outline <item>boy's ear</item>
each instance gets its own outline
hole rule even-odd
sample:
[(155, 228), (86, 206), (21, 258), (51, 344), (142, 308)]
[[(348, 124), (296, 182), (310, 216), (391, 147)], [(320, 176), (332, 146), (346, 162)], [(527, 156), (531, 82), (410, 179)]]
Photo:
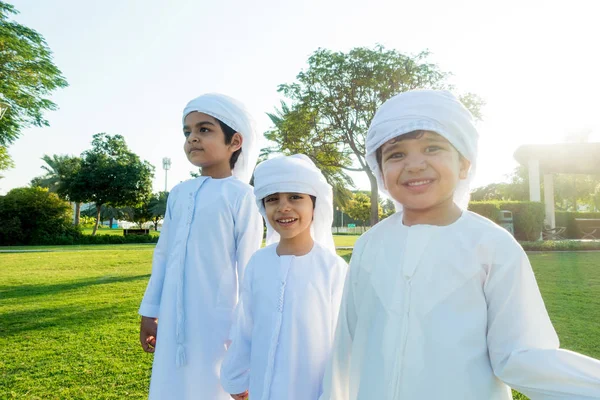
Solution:
[(232, 136), (232, 137), (231, 141), (229, 145), (233, 152), (237, 151), (237, 150), (241, 149), (243, 142), (243, 138), (241, 134), (237, 132)]
[(468, 177), (468, 174), (471, 164), (469, 160), (462, 156), (460, 156), (459, 161), (459, 177), (462, 181)]

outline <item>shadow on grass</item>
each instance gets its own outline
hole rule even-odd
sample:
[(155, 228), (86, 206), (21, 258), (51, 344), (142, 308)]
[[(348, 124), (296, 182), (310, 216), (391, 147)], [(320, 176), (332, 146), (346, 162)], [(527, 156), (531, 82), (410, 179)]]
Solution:
[(149, 278), (150, 274), (130, 276), (119, 276), (97, 277), (79, 280), (71, 282), (55, 284), (26, 285), (16, 286), (13, 285), (9, 286), (6, 285), (0, 286), (0, 298), (3, 299), (23, 298), (35, 296), (58, 294), (66, 291), (75, 290), (91, 286), (98, 285), (129, 282)]
[(0, 338), (15, 336), (32, 331), (42, 331), (48, 329), (67, 329), (72, 332), (79, 332), (86, 329), (86, 325), (96, 325), (108, 323), (120, 318), (125, 314), (131, 314), (131, 306), (120, 303), (96, 308), (93, 307), (69, 306), (49, 308), (41, 308), (24, 311), (20, 311), (4, 313), (0, 315)]

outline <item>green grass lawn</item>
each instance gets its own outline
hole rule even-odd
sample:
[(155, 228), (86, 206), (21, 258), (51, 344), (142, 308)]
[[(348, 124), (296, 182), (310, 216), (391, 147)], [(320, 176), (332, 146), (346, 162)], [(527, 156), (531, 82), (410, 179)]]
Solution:
[[(47, 248), (52, 252), (0, 254), (0, 344), (2, 355), (0, 359), (0, 398), (53, 399), (102, 399), (147, 398), (152, 355), (143, 353), (138, 343), (138, 322), (137, 309), (150, 273), (153, 245), (113, 245), (109, 246), (73, 246)], [(564, 347), (600, 358), (600, 253), (540, 253), (530, 255), (546, 304)], [(341, 255), (348, 259), (351, 251), (340, 251)]]

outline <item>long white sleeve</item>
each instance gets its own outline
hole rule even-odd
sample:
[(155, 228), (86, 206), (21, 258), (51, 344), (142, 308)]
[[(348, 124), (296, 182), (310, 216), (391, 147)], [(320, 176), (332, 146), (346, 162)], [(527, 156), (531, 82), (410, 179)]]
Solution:
[(499, 263), (492, 265), (484, 289), (488, 304), (488, 347), (493, 370), (497, 377), (513, 388), (534, 399), (600, 399), (600, 361), (566, 350), (559, 349), (559, 341), (549, 318), (530, 264), (526, 254), (520, 248), (497, 256)]
[[(250, 191), (241, 199), (235, 220), (235, 233), (236, 253), (238, 284), (244, 281), (243, 277), (246, 266), (252, 256), (261, 246), (263, 235), (263, 220), (258, 210), (253, 194)], [(238, 285), (238, 295), (240, 292), (240, 285)]]
[(350, 387), (350, 368), (354, 335), (356, 326), (357, 316), (354, 296), (356, 279), (353, 279), (359, 268), (359, 252), (355, 251), (352, 257), (349, 270), (345, 282), (338, 318), (331, 358), (326, 370), (323, 381), (323, 393), (319, 400), (344, 400), (349, 399)]
[(169, 233), (169, 228), (171, 221), (171, 206), (174, 200), (175, 193), (172, 191), (168, 198), (164, 219), (158, 242), (155, 248), (153, 256), (151, 276), (139, 309), (138, 313), (143, 316), (154, 318), (158, 317), (164, 281), (168, 255)]
[(226, 354), (221, 367), (221, 373), (220, 378), (222, 387), (230, 394), (237, 394), (245, 392), (249, 387), (249, 377), (251, 358), (251, 339), (253, 326), (251, 289), (251, 277), (252, 273), (251, 268), (248, 268), (247, 273), (241, 286), (241, 291), (240, 300), (237, 305), (235, 321), (231, 330), (231, 336), (232, 342)]

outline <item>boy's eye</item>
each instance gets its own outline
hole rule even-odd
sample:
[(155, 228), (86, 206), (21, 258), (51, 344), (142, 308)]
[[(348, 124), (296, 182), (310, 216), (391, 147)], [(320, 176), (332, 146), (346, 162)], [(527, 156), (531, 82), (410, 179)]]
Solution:
[(296, 194), (297, 195), (292, 195), (291, 194), (290, 199), (295, 200), (301, 199), (304, 198), (300, 195)]
[(209, 129), (205, 127), (202, 127), (198, 130), (202, 133), (209, 132)]
[(189, 137), (189, 136), (191, 133), (192, 132), (186, 131), (183, 132), (185, 138)]
[(432, 153), (437, 151), (442, 150), (442, 147), (438, 146), (428, 146), (425, 151), (427, 152), (425, 153)]
[(269, 197), (264, 200), (266, 202), (264, 203), (272, 202), (278, 200), (278, 198), (274, 196), (273, 197)]
[(392, 159), (400, 159), (404, 157), (405, 155), (404, 153), (400, 152), (395, 152), (388, 155), (387, 160)]

